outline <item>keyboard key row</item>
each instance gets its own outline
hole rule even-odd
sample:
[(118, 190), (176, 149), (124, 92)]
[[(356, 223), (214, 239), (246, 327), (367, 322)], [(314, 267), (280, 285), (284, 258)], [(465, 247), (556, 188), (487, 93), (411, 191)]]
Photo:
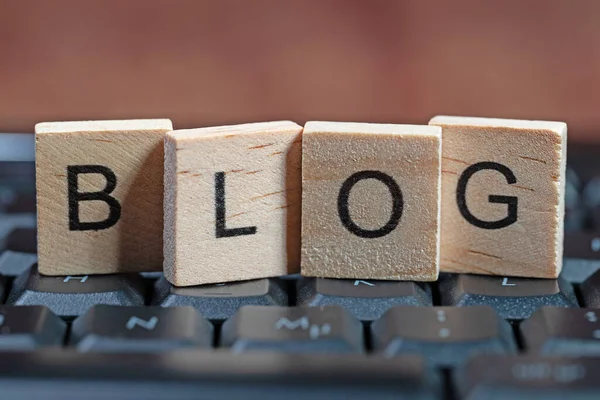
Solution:
[[(371, 344), (365, 347), (364, 326), (346, 310), (338, 306), (306, 307), (244, 306), (222, 324), (219, 338), (215, 342), (213, 325), (193, 307), (132, 307), (96, 305), (72, 322), (69, 344), (80, 351), (131, 352), (151, 352), (168, 350), (180, 347), (212, 347), (214, 343), (237, 352), (269, 350), (283, 352), (363, 353), (368, 348), (386, 358), (409, 354), (423, 355), (429, 364), (437, 366), (456, 366), (476, 353), (516, 353), (517, 347), (511, 326), (489, 307), (477, 306), (463, 308), (398, 306), (392, 308), (369, 327)], [(520, 325), (526, 351), (547, 354), (583, 355), (600, 354), (600, 313), (592, 309), (568, 309), (544, 307)], [(43, 306), (0, 306), (0, 348), (29, 349), (39, 346), (61, 345), (66, 333), (66, 323)]]
[[(374, 351), (388, 358), (412, 354), (425, 354), (430, 365), (454, 365), (476, 351), (508, 352), (514, 349), (507, 322), (499, 319), (489, 307), (477, 307), (461, 309), (439, 308), (420, 308), (409, 306), (397, 306), (387, 313), (372, 328)], [(345, 309), (337, 306), (311, 307), (280, 307), (244, 306), (222, 325), (219, 345), (237, 353), (263, 351), (287, 353), (366, 353), (363, 325)], [(81, 352), (159, 352), (182, 348), (210, 348), (213, 344), (214, 326), (192, 307), (123, 307), (96, 305), (73, 321), (67, 345)], [(39, 306), (12, 307), (3, 305), (0, 310), (0, 349), (27, 350), (41, 346), (61, 346), (66, 335), (66, 324), (46, 308)], [(433, 325), (441, 326), (439, 335), (431, 334)], [(425, 312), (425, 318), (417, 318), (418, 312)], [(492, 322), (482, 327), (482, 322)]]
[[(288, 353), (364, 353), (363, 325), (345, 310), (339, 307), (311, 308), (244, 306), (224, 323), (221, 330), (220, 346), (230, 348), (234, 352), (263, 351), (267, 350)], [(96, 305), (73, 321), (67, 345), (75, 348), (81, 352), (160, 352), (183, 348), (211, 348), (214, 342), (214, 326), (196, 310), (191, 307), (130, 307), (103, 305)], [(0, 350), (30, 350), (38, 347), (61, 346), (67, 334), (67, 324), (44, 306), (0, 306)]]
[[(206, 394), (207, 383), (218, 379), (228, 384), (218, 386), (219, 393), (211, 391), (211, 398), (226, 398), (265, 394), (262, 383), (275, 381), (280, 384), (269, 389), (270, 398), (280, 398), (293, 393), (295, 398), (333, 398), (331, 388), (343, 386), (348, 389), (341, 398), (363, 398), (368, 397), (402, 399), (437, 399), (440, 394), (439, 376), (431, 371), (419, 356), (399, 356), (389, 360), (379, 357), (364, 357), (353, 355), (309, 354), (289, 354), (270, 352), (253, 352), (241, 355), (226, 351), (191, 349), (182, 352), (121, 355), (63, 351), (27, 352), (2, 352), (0, 359), (0, 375), (14, 377), (3, 383), (3, 395), (8, 398), (39, 398), (41, 393), (52, 393), (58, 398), (91, 398), (85, 393), (103, 394), (92, 398), (104, 398), (109, 391), (114, 399), (130, 397), (131, 393), (153, 395), (141, 397), (164, 398), (175, 393), (186, 398), (196, 398), (199, 391)], [(546, 399), (595, 399), (600, 388), (600, 357), (577, 358), (530, 355), (505, 355), (479, 354), (454, 370), (453, 381), (461, 399), (499, 398), (528, 399), (533, 395)], [(282, 388), (287, 392), (276, 392)], [(61, 384), (56, 383), (59, 376)]]
[[(68, 335), (66, 322), (42, 306), (0, 306), (0, 349), (27, 350), (42, 346), (61, 346), (67, 336), (69, 345), (80, 351), (123, 352), (157, 352), (190, 347), (198, 348), (225, 347), (237, 352), (271, 351), (289, 353), (362, 353), (369, 351), (386, 358), (415, 354), (423, 357), (428, 365), (439, 367), (457, 367), (476, 354), (511, 354), (519, 351), (511, 325), (486, 306), (458, 307), (431, 307), (395, 306), (370, 325), (364, 325), (345, 309), (337, 306), (305, 307), (244, 306), (222, 324), (218, 337), (214, 326), (193, 307), (132, 307), (97, 305), (73, 321)], [(595, 309), (575, 309), (543, 307), (519, 325), (523, 345), (527, 353), (550, 355), (583, 356), (600, 355), (600, 312)], [(370, 334), (365, 337), (366, 329)]]
[[(33, 260), (22, 253), (5, 252), (0, 258), (0, 265), (11, 271), (2, 261), (17, 260), (21, 265), (11, 272), (17, 272), (22, 266), (25, 271), (12, 280), (10, 274), (0, 274), (0, 295), (9, 305), (45, 305), (61, 317), (75, 317), (82, 314), (94, 304), (107, 304), (127, 306), (153, 305), (166, 307), (175, 306), (192, 306), (212, 321), (223, 321), (232, 316), (241, 306), (250, 305), (287, 306), (292, 305), (315, 307), (329, 305), (337, 305), (346, 309), (358, 319), (365, 322), (378, 320), (388, 309), (398, 305), (429, 306), (435, 305), (455, 306), (489, 305), (504, 319), (521, 320), (528, 318), (533, 312), (543, 306), (566, 307), (579, 307), (572, 284), (563, 279), (549, 280), (487, 276), (443, 274), (434, 289), (428, 284), (409, 282), (299, 278), (294, 280), (280, 279), (264, 279), (231, 283), (180, 288), (172, 286), (164, 277), (151, 276), (144, 278), (139, 274), (98, 275), (54, 277), (40, 275), (34, 267), (23, 267)], [(600, 271), (593, 274), (580, 285), (582, 306), (600, 307)], [(436, 305), (432, 300), (436, 289), (439, 293), (439, 301)], [(9, 291), (5, 277), (12, 283)], [(296, 285), (296, 291), (289, 291), (291, 285)]]
[[(150, 398), (172, 398), (175, 392), (180, 399), (198, 398), (199, 393), (208, 398), (250, 398), (277, 399), (291, 397), (298, 399), (360, 399), (369, 398), (402, 400), (407, 399), (429, 400), (452, 397), (442, 397), (441, 381), (438, 374), (431, 372), (419, 357), (405, 356), (390, 360), (352, 355), (291, 355), (265, 352), (239, 355), (228, 352), (200, 350), (181, 352), (128, 355), (66, 352), (1, 353), (0, 362), (0, 375), (15, 378), (4, 380), (2, 394), (7, 398), (32, 399), (41, 397), (40, 393), (52, 393), (55, 398), (105, 399), (109, 394), (111, 399)], [(465, 366), (457, 369), (453, 380), (460, 399), (470, 400), (481, 399), (530, 399), (534, 396), (543, 399), (595, 399), (600, 388), (600, 358), (547, 357), (514, 355), (510, 356), (480, 355), (470, 360)], [(278, 382), (265, 391), (265, 383)]]

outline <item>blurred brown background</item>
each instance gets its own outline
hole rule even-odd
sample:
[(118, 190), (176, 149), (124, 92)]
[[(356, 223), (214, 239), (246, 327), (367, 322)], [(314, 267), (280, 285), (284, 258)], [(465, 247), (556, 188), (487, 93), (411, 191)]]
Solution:
[(162, 0), (38, 0), (0, 0), (0, 131), (32, 132), (35, 122), (50, 120), (161, 117), (171, 118), (176, 128), (193, 127), (275, 119), (291, 119), (300, 123), (311, 119), (419, 123), (426, 123), (434, 114), (446, 114), (562, 120), (568, 122), (570, 138), (582, 141), (600, 140), (600, 1), (590, 0), (465, 0), (365, 1), (321, 0), (232, 0), (222, 1)]

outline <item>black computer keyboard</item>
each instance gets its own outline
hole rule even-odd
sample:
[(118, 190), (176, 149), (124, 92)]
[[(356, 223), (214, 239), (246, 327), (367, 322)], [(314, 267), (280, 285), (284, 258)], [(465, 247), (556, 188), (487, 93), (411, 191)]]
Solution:
[(34, 166), (31, 161), (0, 163), (0, 381), (0, 399), (282, 399), (523, 399), (538, 396), (542, 399), (600, 399), (600, 156), (600, 146), (570, 146), (566, 210), (564, 271), (559, 279), (547, 280), (489, 276), (442, 274), (435, 283), (315, 279), (297, 276), (176, 289), (158, 273), (121, 275), (48, 277), (37, 274)]

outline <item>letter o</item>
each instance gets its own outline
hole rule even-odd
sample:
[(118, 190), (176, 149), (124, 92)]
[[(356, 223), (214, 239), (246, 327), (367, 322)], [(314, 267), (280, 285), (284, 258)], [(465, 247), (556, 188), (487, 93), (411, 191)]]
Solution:
[[(403, 213), (403, 197), (400, 187), (392, 177), (380, 171), (365, 170), (354, 173), (343, 183), (340, 189), (337, 202), (338, 212), (342, 225), (352, 233), (362, 238), (377, 238), (385, 236), (394, 230), (398, 225)], [(387, 186), (392, 196), (392, 212), (388, 221), (383, 227), (373, 230), (364, 229), (358, 226), (350, 217), (348, 201), (350, 193), (355, 184), (364, 179), (375, 179), (381, 182)]]

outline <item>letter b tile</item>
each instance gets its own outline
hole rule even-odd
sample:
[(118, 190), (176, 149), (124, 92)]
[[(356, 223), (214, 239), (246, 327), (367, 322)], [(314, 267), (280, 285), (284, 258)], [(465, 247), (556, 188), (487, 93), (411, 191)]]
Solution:
[(145, 120), (63, 122), (40, 123), (36, 125), (36, 178), (38, 225), (38, 271), (46, 275), (78, 275), (152, 271), (158, 271), (162, 268), (163, 186), (163, 173), (164, 135), (173, 128), (169, 119)]
[(168, 134), (165, 143), (165, 215), (164, 272), (167, 279), (176, 286), (186, 286), (272, 277), (298, 272), (300, 255), (301, 149), (302, 127), (290, 121), (270, 122), (174, 131)]
[(533, 121), (463, 117), (436, 116), (428, 124), (442, 127), (443, 145), (442, 170), (442, 208), (441, 255), (440, 270), (449, 272), (487, 274), (536, 278), (557, 278), (562, 266), (564, 195), (567, 127), (564, 122)]
[(439, 275), (439, 228), (441, 148), (441, 128), (430, 126), (330, 122), (308, 122), (304, 128), (302, 153), (302, 236), (301, 259), (302, 275), (317, 277), (363, 279), (434, 281)]

